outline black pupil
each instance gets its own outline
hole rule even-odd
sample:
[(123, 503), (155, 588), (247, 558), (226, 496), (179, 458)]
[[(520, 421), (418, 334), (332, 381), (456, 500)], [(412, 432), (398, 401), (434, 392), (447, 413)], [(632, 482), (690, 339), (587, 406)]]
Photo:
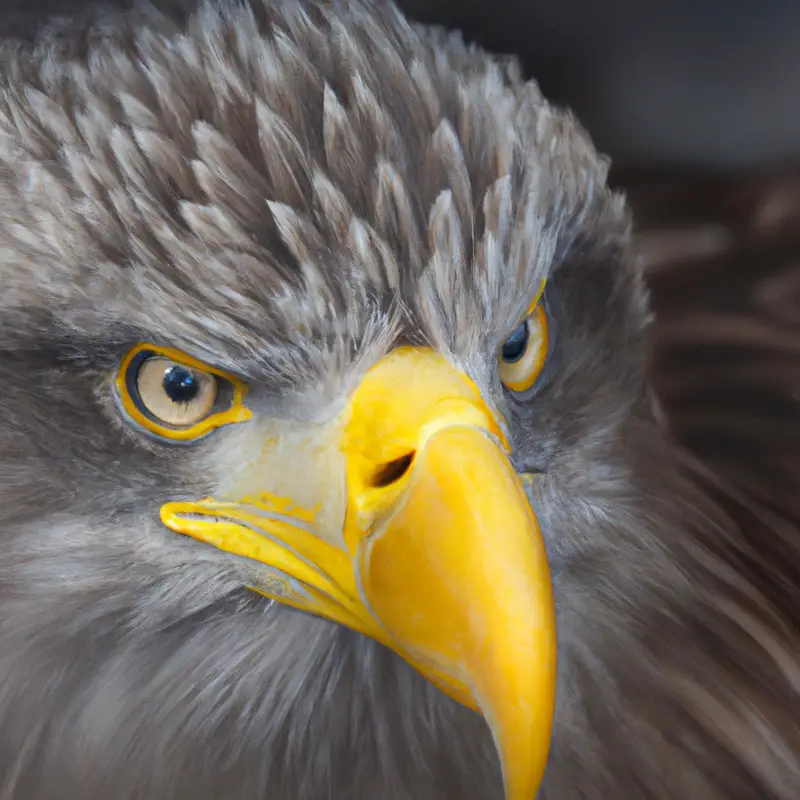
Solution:
[(529, 337), (529, 331), (527, 321), (522, 323), (506, 341), (503, 346), (502, 351), (502, 357), (505, 362), (510, 363), (516, 362), (522, 357), (525, 352)]
[(164, 375), (163, 382), (163, 387), (168, 397), (175, 403), (188, 403), (196, 399), (200, 389), (200, 382), (190, 369), (180, 366), (175, 365), (167, 369)]

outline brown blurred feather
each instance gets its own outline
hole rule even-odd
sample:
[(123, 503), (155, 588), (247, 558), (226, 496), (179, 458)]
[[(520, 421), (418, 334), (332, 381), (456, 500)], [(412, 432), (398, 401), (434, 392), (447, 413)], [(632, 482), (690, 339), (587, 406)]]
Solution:
[(655, 313), (652, 365), (654, 381), (677, 437), (746, 495), (794, 522), (800, 521), (800, 169), (786, 169), (779, 172), (711, 175), (635, 170), (616, 175), (617, 182), (627, 189), (638, 225), (638, 246), (646, 265)]

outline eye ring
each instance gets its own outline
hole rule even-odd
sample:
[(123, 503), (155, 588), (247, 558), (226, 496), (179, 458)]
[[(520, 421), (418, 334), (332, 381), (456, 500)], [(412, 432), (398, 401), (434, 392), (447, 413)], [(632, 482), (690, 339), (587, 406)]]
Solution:
[(183, 443), (197, 440), (221, 426), (248, 420), (252, 415), (243, 402), (247, 389), (246, 385), (236, 377), (206, 364), (178, 350), (140, 342), (126, 354), (121, 363), (115, 379), (116, 396), (123, 413), (135, 425), (146, 432), (166, 441)]
[(516, 393), (526, 392), (535, 385), (542, 372), (547, 361), (550, 345), (548, 319), (542, 302), (537, 297), (537, 302), (525, 318), (501, 347), (498, 358), (500, 379), (506, 388)]

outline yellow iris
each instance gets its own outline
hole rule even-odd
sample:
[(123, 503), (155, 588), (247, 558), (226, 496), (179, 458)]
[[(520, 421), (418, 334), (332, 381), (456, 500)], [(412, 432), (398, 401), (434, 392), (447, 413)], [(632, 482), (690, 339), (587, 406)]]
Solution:
[(234, 376), (209, 366), (178, 350), (144, 343), (139, 343), (127, 353), (121, 364), (116, 377), (117, 394), (124, 410), (134, 423), (149, 432), (169, 441), (184, 442), (196, 440), (222, 425), (249, 420), (252, 413), (242, 404), (247, 390), (245, 384)]

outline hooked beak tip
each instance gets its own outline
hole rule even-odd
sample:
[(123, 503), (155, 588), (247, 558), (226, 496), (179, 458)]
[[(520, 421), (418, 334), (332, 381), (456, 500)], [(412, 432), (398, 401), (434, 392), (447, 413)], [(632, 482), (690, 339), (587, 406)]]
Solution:
[(554, 705), (556, 662), (554, 604), (547, 560), (539, 529), (523, 488), (503, 451), (484, 430), (467, 427), (448, 427), (434, 434), (417, 455), (399, 506), (381, 529), (362, 541), (359, 559), (360, 588), (364, 601), (401, 654), (448, 694), (480, 711), (490, 725), (502, 760), (508, 800), (529, 800), (535, 795), (548, 757)]

